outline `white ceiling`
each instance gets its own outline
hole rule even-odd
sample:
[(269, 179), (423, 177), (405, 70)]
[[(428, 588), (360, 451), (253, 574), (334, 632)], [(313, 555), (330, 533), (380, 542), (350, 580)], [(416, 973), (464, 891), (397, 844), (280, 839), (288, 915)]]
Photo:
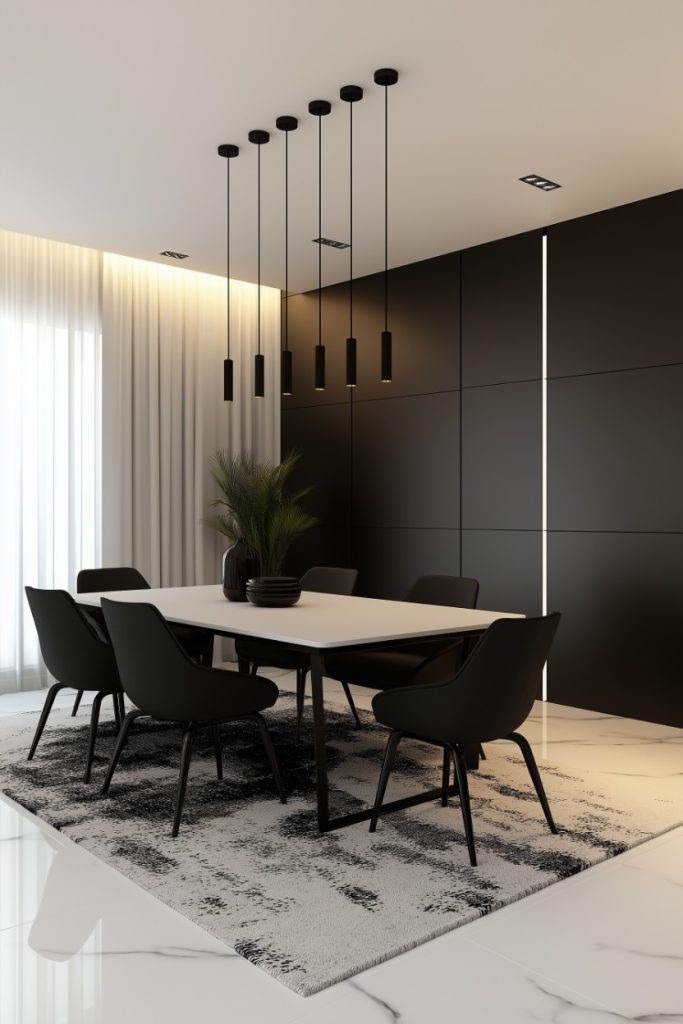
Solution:
[[(361, 276), (383, 266), (383, 91), (372, 83), (373, 70), (384, 65), (398, 68), (401, 81), (390, 90), (391, 140), (391, 265), (399, 265), (663, 192), (683, 187), (683, 1), (669, 0), (346, 0), (342, 4), (313, 0), (122, 0), (5, 0), (0, 5), (0, 227), (148, 259), (168, 248), (191, 254), (183, 267), (225, 274), (225, 161), (215, 154), (218, 143), (236, 142), (243, 151), (233, 163), (233, 277), (256, 280), (256, 150), (246, 139), (250, 128), (273, 129), (271, 143), (263, 149), (263, 282), (283, 286), (283, 137), (273, 126), (278, 114), (299, 115), (300, 129), (290, 137), (291, 223), (290, 289), (297, 291), (317, 285), (317, 258), (317, 121), (306, 112), (309, 99), (326, 98), (333, 102), (333, 115), (323, 120), (324, 161), (323, 235), (347, 239), (348, 107), (337, 98), (342, 84), (365, 86), (366, 98), (355, 106), (356, 156), (355, 272)], [(325, 283), (347, 277), (348, 253), (324, 249)], [(563, 184), (562, 190), (544, 193), (516, 180), (533, 171)]]

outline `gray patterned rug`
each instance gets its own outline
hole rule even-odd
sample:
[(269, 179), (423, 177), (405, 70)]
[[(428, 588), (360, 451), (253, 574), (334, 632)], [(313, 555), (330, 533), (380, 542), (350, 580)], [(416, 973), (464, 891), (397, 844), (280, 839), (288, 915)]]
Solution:
[[(571, 775), (543, 761), (541, 769), (560, 834), (550, 835), (517, 748), (507, 742), (487, 745), (488, 758), (470, 778), (479, 868), (469, 867), (457, 799), (445, 810), (433, 803), (385, 817), (372, 837), (364, 824), (321, 836), (317, 833), (311, 735), (296, 744), (294, 698), (285, 693), (267, 716), (290, 798), (286, 807), (277, 801), (261, 747), (252, 724), (224, 726), (225, 780), (217, 782), (212, 748), (207, 738), (198, 740), (179, 838), (169, 837), (180, 747), (179, 730), (141, 722), (136, 725), (107, 799), (97, 795), (114, 737), (113, 723), (102, 727), (92, 785), (81, 784), (87, 737), (87, 714), (72, 720), (66, 712), (53, 712), (33, 763), (25, 760), (37, 715), (26, 714), (0, 719), (0, 790), (300, 994), (310, 994), (598, 862), (679, 823), (676, 808), (665, 801), (631, 802), (622, 790), (596, 792), (588, 776)], [(328, 713), (333, 812), (355, 811), (372, 798), (386, 734), (365, 712), (366, 729), (357, 732), (347, 711)], [(386, 798), (395, 798), (440, 784), (440, 755), (433, 748), (404, 742)]]

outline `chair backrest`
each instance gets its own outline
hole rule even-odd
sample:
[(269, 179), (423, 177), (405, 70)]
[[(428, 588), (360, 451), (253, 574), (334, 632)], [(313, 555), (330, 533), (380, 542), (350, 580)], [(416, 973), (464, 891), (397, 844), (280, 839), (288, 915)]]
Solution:
[(45, 590), (26, 586), (25, 592), (36, 627), (41, 651), (47, 668), (58, 682), (79, 690), (99, 690), (107, 692), (119, 691), (120, 685), (114, 655), (111, 645), (99, 638), (69, 593), (62, 590)]
[(411, 587), (405, 599), (410, 602), (465, 608), (476, 608), (479, 589), (478, 580), (465, 577), (433, 574), (420, 577)]
[(305, 572), (300, 581), (302, 590), (307, 591), (347, 596), (352, 594), (355, 586), (358, 574), (358, 570), (349, 568), (318, 566), (320, 567), (313, 567)]
[(136, 569), (132, 567), (104, 567), (106, 568), (86, 569), (79, 571), (77, 578), (77, 593), (96, 593), (101, 592), (146, 589), (150, 589), (150, 585), (142, 574)]
[(502, 737), (517, 729), (529, 715), (540, 686), (543, 670), (561, 617), (558, 611), (545, 616), (523, 619), (499, 619), (490, 626), (454, 679), (443, 686), (445, 701), (441, 714), (449, 718), (451, 731), (460, 742), (482, 742)]

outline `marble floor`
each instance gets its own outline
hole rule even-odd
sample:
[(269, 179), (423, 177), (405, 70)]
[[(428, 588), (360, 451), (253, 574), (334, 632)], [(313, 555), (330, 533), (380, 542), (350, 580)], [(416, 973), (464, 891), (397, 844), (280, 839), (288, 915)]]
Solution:
[[(622, 1021), (683, 1023), (683, 826), (639, 847), (304, 1000), (12, 802), (0, 796), (0, 1024), (96, 1024), (200, 1021), (289, 1024), (425, 1024), (455, 1019), (471, 1024), (605, 1024)], [(538, 705), (524, 728), (541, 764), (547, 758), (568, 768), (579, 763), (633, 790), (641, 786), (658, 795), (683, 791), (683, 731), (550, 704)], [(40, 706), (41, 693), (0, 697), (0, 715), (20, 713)], [(344, 700), (331, 685), (330, 701)], [(290, 678), (280, 676), (279, 685), (291, 686)], [(367, 692), (360, 691), (358, 702), (367, 702)]]

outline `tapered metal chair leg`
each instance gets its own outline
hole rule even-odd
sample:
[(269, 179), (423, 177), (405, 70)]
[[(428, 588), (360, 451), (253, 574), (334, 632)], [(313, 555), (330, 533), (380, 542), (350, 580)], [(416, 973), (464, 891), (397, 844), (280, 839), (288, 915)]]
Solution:
[(218, 724), (212, 727), (214, 748), (216, 761), (217, 776), (218, 780), (223, 780), (223, 770), (222, 747), (221, 743), (220, 730)]
[(113, 693), (112, 696), (113, 705), (115, 721), (118, 730), (122, 725), (121, 711), (118, 693)]
[(106, 693), (98, 692), (95, 696), (92, 707), (90, 728), (86, 766), (84, 777), (84, 783), (90, 783), (92, 764), (94, 754), (101, 704)]
[(83, 696), (83, 690), (78, 690), (76, 694), (72, 711), (71, 716), (75, 717), (77, 713)]
[(449, 749), (444, 747), (442, 774), (442, 790), (441, 805), (444, 807), (448, 806), (448, 792), (450, 781), (450, 769), (451, 755)]
[(246, 675), (250, 674), (250, 664), (248, 660), (239, 657), (238, 662), (238, 670), (240, 674)]
[(359, 717), (358, 713), (348, 682), (342, 680), (341, 682), (351, 711), (354, 717), (358, 729), (362, 729), (362, 723)]
[(183, 808), (191, 759), (194, 733), (194, 726), (190, 723), (184, 731), (180, 771), (177, 790), (172, 836), (177, 837)]
[(101, 791), (101, 795), (106, 795), (109, 789), (113, 775), (120, 759), (131, 726), (134, 720), (143, 714), (138, 709), (134, 709), (126, 714), (121, 727), (105, 778)]
[(466, 762), (462, 748), (456, 745), (450, 748), (454, 760), (459, 789), (462, 815), (471, 866), (477, 866), (471, 811)]
[(48, 691), (35, 734), (30, 749), (27, 760), (32, 760), (46, 723), (48, 717), (53, 705), (57, 693), (62, 689), (67, 688), (61, 684), (57, 683), (52, 685)]
[(392, 731), (386, 746), (369, 829), (371, 833), (375, 832), (382, 804), (388, 781), (394, 762), (397, 748), (403, 735), (401, 731)]
[(547, 798), (541, 778), (533, 753), (529, 743), (524, 735), (517, 733), (511, 733), (506, 738), (516, 743), (520, 748), (523, 756), (550, 829), (552, 833), (557, 834), (557, 828), (554, 821)]
[(125, 697), (123, 692), (119, 692), (118, 695), (119, 704), (121, 720), (121, 725), (126, 715)]
[(306, 669), (298, 668), (296, 672), (296, 739), (299, 740), (304, 707), (306, 678), (307, 673)]
[(483, 745), (479, 744), (479, 755), (478, 755), (481, 760), (487, 760), (486, 755), (484, 750)]
[(257, 714), (247, 716), (257, 723), (274, 779), (277, 792), (282, 804), (286, 804), (287, 802), (284, 788), (280, 774), (276, 756), (268, 728), (264, 719), (258, 712)]
[(252, 677), (256, 676), (258, 671), (259, 666), (256, 662), (252, 662), (250, 670), (250, 673)]

